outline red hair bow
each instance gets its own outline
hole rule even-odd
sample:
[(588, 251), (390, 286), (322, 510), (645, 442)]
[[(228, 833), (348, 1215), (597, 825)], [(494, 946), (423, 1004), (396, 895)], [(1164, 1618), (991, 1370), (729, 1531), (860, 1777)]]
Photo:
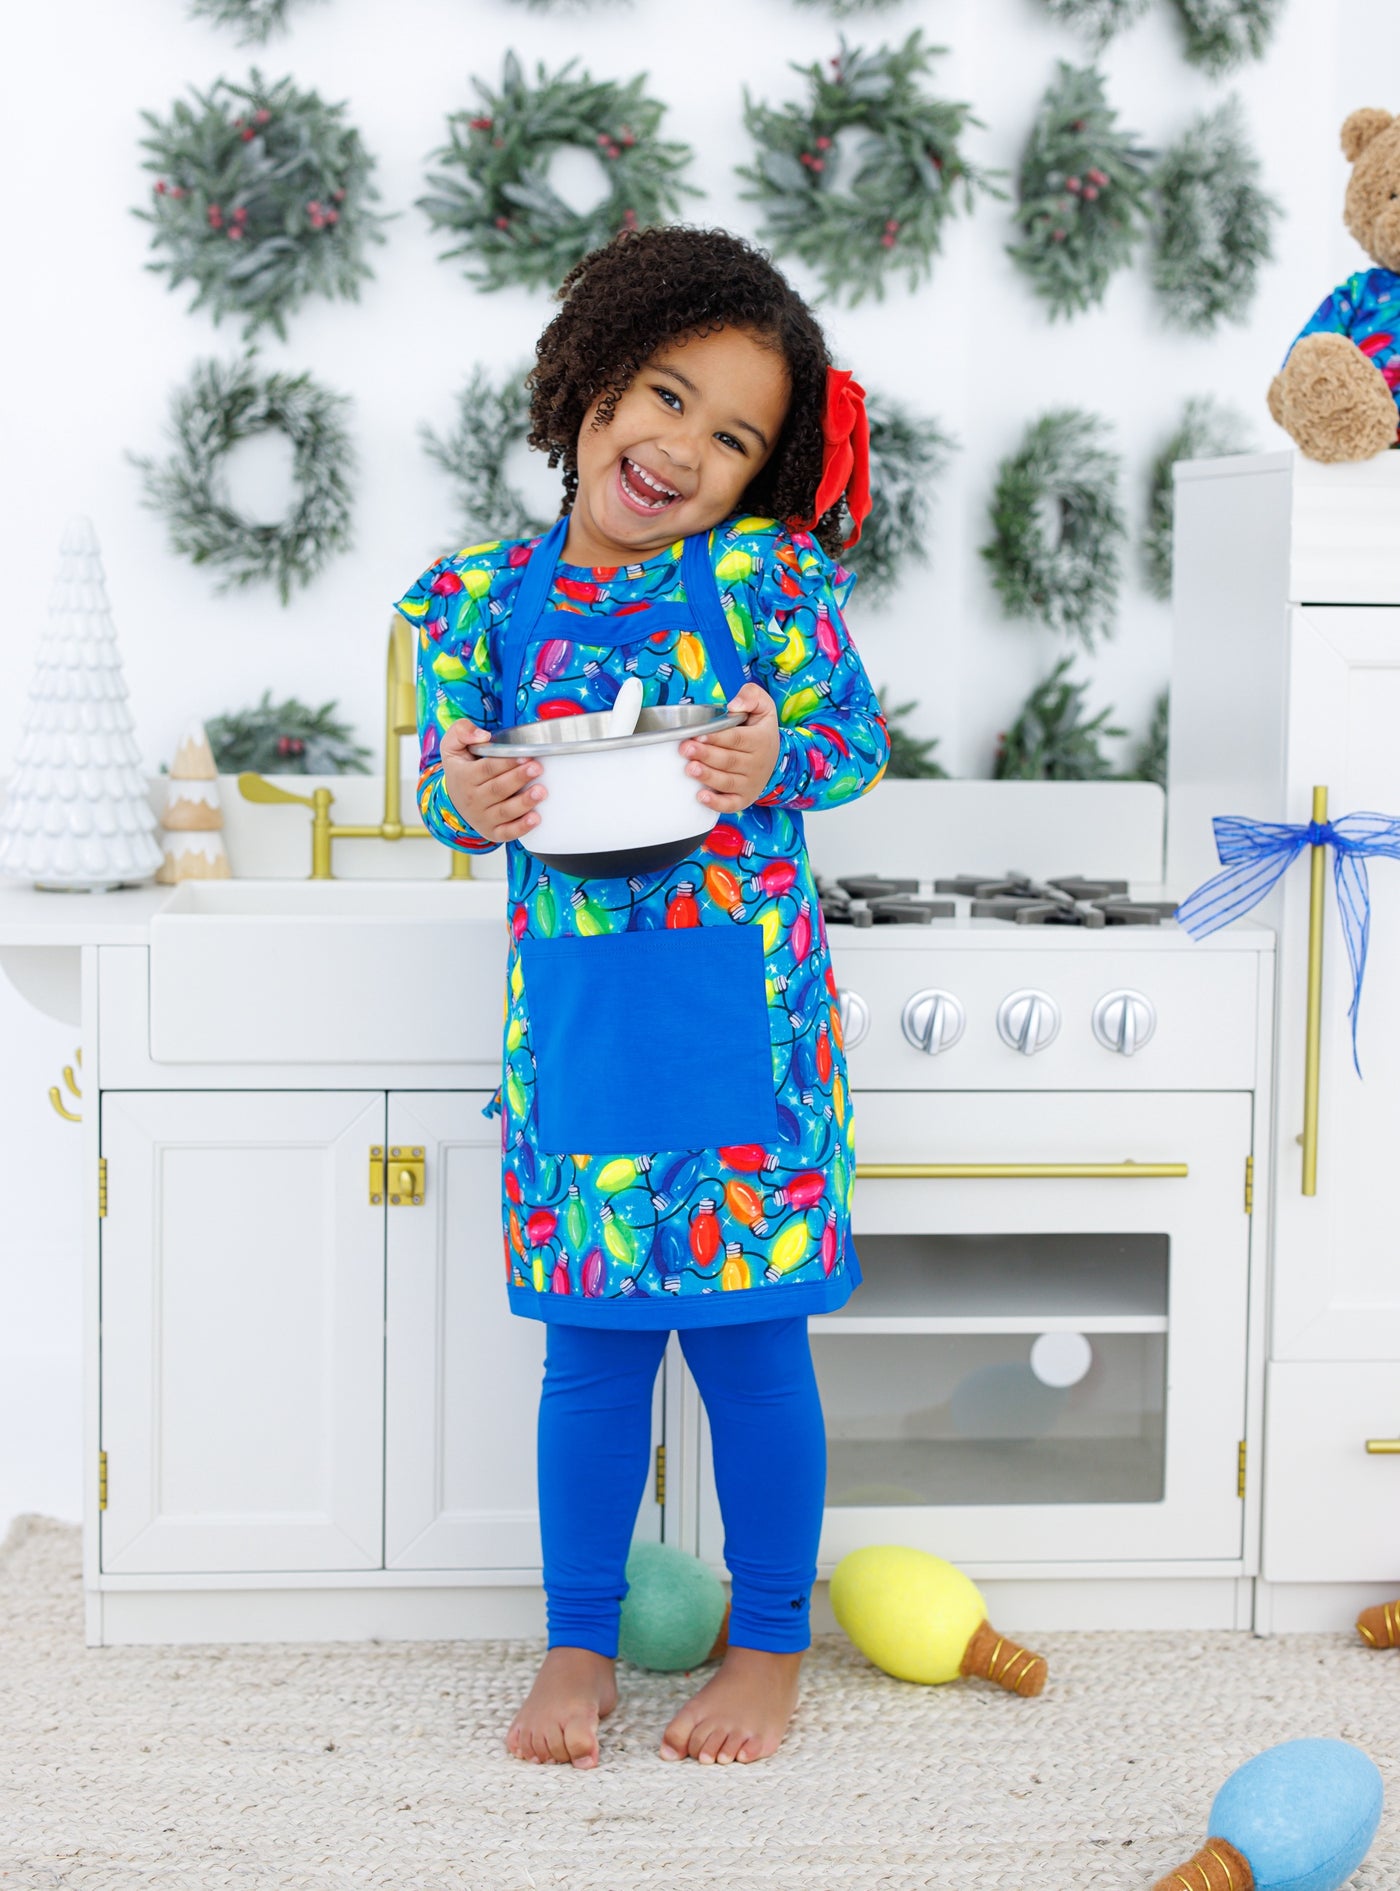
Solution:
[(859, 540), (862, 523), (871, 511), (868, 450), (869, 434), (864, 402), (865, 390), (854, 380), (852, 371), (827, 367), (826, 406), (823, 414), (824, 458), (812, 518), (786, 520), (792, 528), (806, 530), (813, 526), (844, 492), (855, 528), (841, 549), (847, 550)]

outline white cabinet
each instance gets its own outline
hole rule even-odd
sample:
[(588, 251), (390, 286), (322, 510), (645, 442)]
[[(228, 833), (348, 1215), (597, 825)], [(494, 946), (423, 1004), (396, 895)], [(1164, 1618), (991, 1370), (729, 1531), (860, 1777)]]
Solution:
[[(1385, 454), (1358, 466), (1320, 466), (1285, 452), (1181, 465), (1177, 477), (1168, 877), (1181, 895), (1219, 869), (1210, 827), (1216, 813), (1307, 824), (1316, 787), (1326, 787), (1329, 818), (1365, 810), (1400, 816), (1400, 454)], [(1383, 1520), (1395, 1516), (1397, 1458), (1366, 1453), (1365, 1438), (1400, 1430), (1400, 1285), (1393, 1201), (1396, 1123), (1400, 1121), (1400, 861), (1378, 857), (1368, 866), (1373, 916), (1357, 1040), (1364, 1081), (1351, 1065), (1352, 976), (1340, 927), (1330, 848), (1324, 883), (1316, 1193), (1303, 1194), (1302, 1149), (1309, 941), (1310, 851), (1293, 864), (1255, 916), (1277, 928), (1276, 1092), (1272, 1138), (1272, 1256), (1262, 1573), (1276, 1583), (1400, 1579), (1400, 1532)], [(1350, 1615), (1338, 1599), (1337, 1626)]]
[(101, 1234), (101, 1436), (107, 1464), (107, 1506), (101, 1514), (101, 1568), (113, 1572), (370, 1569), (382, 1565), (384, 1212), (370, 1207), (366, 1186), (368, 1148), (384, 1140), (384, 1094), (264, 1091), (241, 1093), (104, 1093), (101, 1132), (109, 1184)]

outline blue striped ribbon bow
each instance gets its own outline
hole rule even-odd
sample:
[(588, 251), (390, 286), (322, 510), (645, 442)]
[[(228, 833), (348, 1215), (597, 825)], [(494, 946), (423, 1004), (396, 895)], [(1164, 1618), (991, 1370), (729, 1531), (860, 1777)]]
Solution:
[(1237, 918), (1262, 900), (1306, 846), (1325, 844), (1334, 848), (1334, 875), (1341, 925), (1352, 972), (1353, 994), (1350, 1010), (1354, 1065), (1360, 1077), (1357, 1040), (1360, 995), (1369, 943), (1371, 913), (1366, 855), (1386, 855), (1400, 860), (1400, 817), (1359, 810), (1333, 821), (1296, 824), (1265, 822), (1237, 816), (1216, 816), (1213, 820), (1216, 848), (1225, 870), (1200, 885), (1176, 908), (1175, 919), (1194, 937), (1203, 937)]

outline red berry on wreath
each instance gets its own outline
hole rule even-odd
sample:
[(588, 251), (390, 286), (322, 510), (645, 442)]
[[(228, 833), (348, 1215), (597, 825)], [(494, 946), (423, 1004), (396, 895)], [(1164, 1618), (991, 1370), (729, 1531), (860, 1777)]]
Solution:
[(825, 135), (819, 135), (815, 141), (816, 145), (819, 150), (825, 150), (830, 146), (832, 141), (830, 137)]
[(324, 213), (324, 222), (328, 224), (335, 224), (338, 220), (338, 212), (334, 209), (327, 209)]
[(1078, 193), (1082, 187), (1081, 180), (1077, 177), (1072, 176), (1066, 179), (1065, 188), (1072, 193)]
[(495, 220), (495, 227), (505, 230), (509, 224), (509, 218), (504, 215), (499, 215)]
[(248, 127), (243, 130), (240, 135), (243, 141), (247, 142), (253, 138), (256, 134), (254, 128)]
[(154, 187), (155, 191), (159, 194), (165, 194), (167, 187), (164, 180), (158, 180)]
[(1083, 190), (1083, 196), (1086, 201), (1095, 201), (1099, 193), (1097, 188), (1091, 184), (1085, 186)]
[(227, 236), (231, 239), (238, 239), (242, 237), (244, 233), (242, 226), (237, 224), (231, 224), (227, 230)]
[(268, 109), (262, 108), (257, 111), (255, 115), (256, 121), (259, 125), (265, 124), (270, 121), (271, 114)]
[(338, 188), (332, 191), (333, 198), (338, 202), (343, 202), (347, 194), (345, 188)]

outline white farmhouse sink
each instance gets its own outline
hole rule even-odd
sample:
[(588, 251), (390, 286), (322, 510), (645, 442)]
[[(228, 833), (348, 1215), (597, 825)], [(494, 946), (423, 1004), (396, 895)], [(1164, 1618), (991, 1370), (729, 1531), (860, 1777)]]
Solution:
[(307, 881), (247, 880), (181, 882), (150, 922), (150, 1054), (154, 1061), (176, 1063), (494, 1063), (499, 1059), (506, 938), (504, 881)]

